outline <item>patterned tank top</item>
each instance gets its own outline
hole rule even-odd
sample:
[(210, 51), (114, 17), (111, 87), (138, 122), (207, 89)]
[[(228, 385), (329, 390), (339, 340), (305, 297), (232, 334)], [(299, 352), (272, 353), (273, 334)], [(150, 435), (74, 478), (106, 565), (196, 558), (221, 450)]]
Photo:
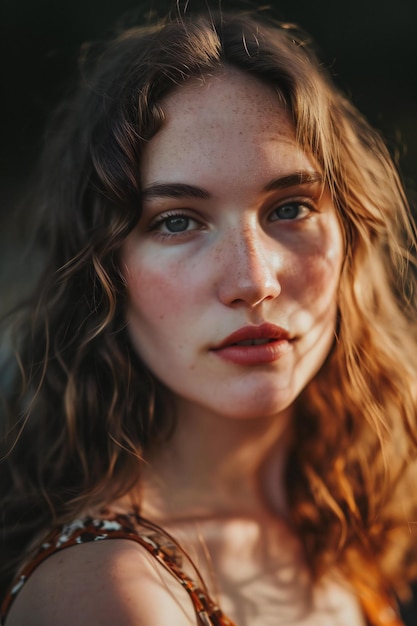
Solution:
[[(181, 558), (179, 548), (169, 535), (151, 526), (139, 531), (137, 525), (144, 522), (135, 515), (118, 514), (104, 519), (85, 518), (51, 531), (34, 555), (24, 567), (5, 595), (0, 610), (0, 626), (4, 626), (8, 612), (14, 600), (32, 573), (43, 561), (56, 552), (79, 544), (112, 539), (127, 539), (138, 543), (154, 557), (163, 568), (169, 572), (188, 593), (196, 614), (198, 624), (202, 626), (237, 626), (234, 622), (226, 616), (210, 596), (203, 582), (197, 583), (181, 570)], [(362, 593), (358, 590), (360, 600), (368, 626), (404, 626), (396, 609), (396, 605), (389, 594), (382, 593), (373, 595), (367, 590)]]

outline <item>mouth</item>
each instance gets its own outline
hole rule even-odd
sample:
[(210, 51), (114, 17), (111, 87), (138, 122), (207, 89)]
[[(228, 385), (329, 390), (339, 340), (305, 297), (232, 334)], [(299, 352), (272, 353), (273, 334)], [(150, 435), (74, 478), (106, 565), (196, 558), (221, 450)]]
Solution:
[(243, 346), (251, 346), (262, 345), (276, 341), (276, 339), (271, 338), (268, 338), (264, 339), (249, 339), (234, 343), (228, 345)]
[(225, 348), (231, 346), (239, 346), (246, 347), (262, 345), (282, 341), (290, 341), (290, 335), (288, 331), (281, 327), (270, 323), (264, 323), (258, 326), (245, 326), (232, 333), (222, 341), (219, 345), (214, 348), (216, 350)]
[(292, 343), (292, 339), (288, 331), (278, 326), (269, 323), (265, 323), (259, 326), (246, 326), (234, 332), (223, 340), (219, 345), (213, 348), (213, 352), (223, 359), (239, 365), (259, 365), (273, 362), (285, 355), (291, 349)]

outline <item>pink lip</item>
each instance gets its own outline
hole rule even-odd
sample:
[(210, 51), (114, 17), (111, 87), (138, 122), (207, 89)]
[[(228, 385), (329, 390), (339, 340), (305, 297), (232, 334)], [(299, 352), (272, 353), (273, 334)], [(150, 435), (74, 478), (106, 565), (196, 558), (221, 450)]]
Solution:
[[(275, 361), (288, 352), (291, 348), (291, 338), (288, 332), (284, 329), (278, 326), (267, 323), (257, 326), (246, 326), (236, 331), (227, 337), (217, 346), (213, 350), (218, 356), (225, 360), (241, 365), (258, 365)], [(243, 346), (238, 344), (239, 342), (258, 339), (269, 339), (269, 342), (264, 344)]]

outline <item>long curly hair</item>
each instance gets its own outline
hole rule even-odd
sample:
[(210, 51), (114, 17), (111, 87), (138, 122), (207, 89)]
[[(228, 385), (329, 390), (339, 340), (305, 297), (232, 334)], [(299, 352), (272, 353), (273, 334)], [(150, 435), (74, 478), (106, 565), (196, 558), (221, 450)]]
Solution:
[(132, 348), (125, 326), (125, 286), (119, 270), (119, 249), (141, 215), (140, 165), (142, 149), (165, 123), (161, 101), (170, 91), (194, 77), (210, 76), (231, 65), (271, 86), (292, 117), (300, 147), (316, 158), (340, 218), (346, 251), (338, 295), (338, 319), (334, 346), (325, 364), (296, 401), (295, 440), (288, 461), (286, 477), (291, 519), (304, 547), (314, 578), (337, 566), (351, 580), (360, 580), (364, 561), (377, 572), (376, 579), (402, 590), (411, 576), (415, 541), (408, 527), (416, 521), (412, 487), (415, 474), (417, 345), (414, 259), (416, 234), (398, 175), (383, 141), (334, 85), (304, 37), (293, 26), (259, 21), (248, 15), (221, 14), (170, 19), (149, 27), (136, 27), (126, 31), (105, 46), (91, 50), (84, 60), (79, 89), (60, 107), (47, 133), (36, 192), (32, 192), (30, 210), (40, 216), (40, 236), (47, 252), (44, 272), (34, 293), (15, 316), (16, 378), (8, 389), (0, 474), (2, 570), (6, 582), (37, 536), (51, 525), (70, 521), (91, 508), (102, 507), (140, 483), (143, 452), (149, 444), (165, 440), (176, 423), (170, 412), (169, 393), (150, 373)]

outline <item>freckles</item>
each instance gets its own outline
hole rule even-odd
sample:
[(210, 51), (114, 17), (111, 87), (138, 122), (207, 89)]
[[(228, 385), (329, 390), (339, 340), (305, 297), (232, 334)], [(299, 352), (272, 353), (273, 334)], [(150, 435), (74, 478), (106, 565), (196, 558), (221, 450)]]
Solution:
[(307, 283), (324, 295), (335, 290), (339, 281), (342, 263), (343, 251), (343, 246), (339, 226), (326, 224), (320, 230), (317, 239), (313, 241), (310, 249), (301, 263)]
[(168, 312), (172, 313), (180, 309), (183, 301), (183, 294), (181, 289), (176, 280), (172, 280), (158, 273), (147, 276), (146, 280), (139, 282), (136, 289), (136, 301), (145, 315), (150, 316), (156, 316), (163, 320)]
[(338, 282), (340, 273), (338, 259), (326, 255), (318, 255), (311, 259), (306, 272), (306, 280), (324, 295), (327, 292), (334, 289)]
[(172, 319), (172, 315), (183, 310), (186, 305), (187, 293), (191, 289), (189, 277), (186, 272), (182, 271), (182, 264), (171, 263), (159, 267), (157, 262), (145, 265), (138, 263), (135, 269), (131, 269), (127, 277), (127, 289), (130, 301), (130, 306), (133, 313), (142, 319), (151, 321), (157, 319), (162, 321), (167, 318)]
[(321, 308), (329, 307), (335, 300), (337, 288), (339, 282), (341, 261), (340, 263), (340, 254), (333, 250), (316, 250), (294, 261), (289, 283), (287, 287), (298, 302), (310, 303)]

